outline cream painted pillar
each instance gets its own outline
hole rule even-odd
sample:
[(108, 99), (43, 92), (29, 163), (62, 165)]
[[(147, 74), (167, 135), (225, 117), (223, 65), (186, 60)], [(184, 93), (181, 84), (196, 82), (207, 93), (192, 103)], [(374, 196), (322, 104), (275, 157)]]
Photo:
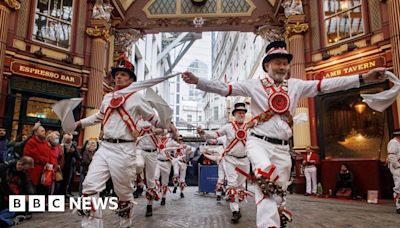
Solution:
[[(308, 24), (303, 22), (305, 21), (305, 15), (292, 15), (288, 17), (285, 27), (286, 32), (285, 33), (287, 39), (289, 52), (293, 55), (293, 59), (291, 63), (291, 77), (306, 80), (305, 67), (305, 53), (304, 34), (308, 29)], [(304, 148), (307, 146), (311, 145), (310, 122), (306, 120), (306, 122), (299, 124), (295, 124), (293, 128), (294, 148)], [(307, 99), (303, 99), (299, 101), (298, 107), (295, 115), (302, 113), (304, 113), (309, 117), (308, 103)]]
[[(103, 96), (103, 80), (106, 74), (106, 70), (107, 66), (106, 59), (108, 55), (108, 45), (110, 38), (109, 32), (110, 26), (105, 20), (91, 20), (91, 26), (86, 29), (87, 34), (92, 37), (91, 46), (91, 55), (90, 66), (91, 66), (88, 85), (87, 102), (86, 116), (89, 116), (95, 113), (99, 110)], [(98, 138), (100, 133), (101, 128), (100, 124), (92, 127), (85, 128), (84, 135), (85, 140), (91, 138), (89, 137), (94, 137)]]
[[(11, 12), (11, 10), (16, 10), (20, 9), (20, 2), (16, 0), (1, 0), (0, 3), (0, 97), (3, 93), (2, 89), (3, 75), (3, 71), (5, 55), (7, 39), (8, 31), (9, 20)], [(4, 91), (5, 94), (8, 91)]]
[[(392, 49), (392, 53), (393, 69), (395, 75), (399, 76), (400, 74), (400, 20), (399, 22), (400, 14), (400, 1), (398, 0), (389, 0), (387, 1), (388, 7), (389, 29), (390, 33)], [(400, 96), (398, 96), (396, 101), (397, 101), (398, 120), (400, 120)]]

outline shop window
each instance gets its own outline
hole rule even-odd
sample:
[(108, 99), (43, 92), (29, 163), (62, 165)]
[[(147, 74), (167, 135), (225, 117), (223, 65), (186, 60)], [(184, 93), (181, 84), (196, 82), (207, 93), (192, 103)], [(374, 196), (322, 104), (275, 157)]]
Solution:
[(334, 44), (343, 40), (352, 38), (356, 36), (364, 33), (364, 28), (362, 14), (362, 0), (323, 0), (324, 18), (325, 27), (327, 42), (328, 45)]
[(70, 45), (71, 32), (72, 22), (72, 17), (73, 9), (72, 4), (73, 0), (37, 0), (33, 32), (33, 39), (35, 40), (66, 49), (69, 49)]
[(345, 158), (356, 158), (385, 160), (387, 155), (387, 146), (389, 139), (389, 124), (391, 120), (391, 116), (390, 111), (378, 112), (371, 109), (362, 101), (360, 94), (374, 94), (385, 90), (385, 84), (381, 85), (376, 85), (369, 88), (360, 89), (323, 95), (317, 97), (317, 106), (320, 106), (318, 116), (318, 131), (319, 143), (326, 159)]
[(58, 101), (49, 99), (36, 97), (30, 97), (27, 104), (27, 112), (26, 116), (28, 117), (42, 119), (58, 120), (58, 118), (54, 112), (53, 111), (51, 106)]

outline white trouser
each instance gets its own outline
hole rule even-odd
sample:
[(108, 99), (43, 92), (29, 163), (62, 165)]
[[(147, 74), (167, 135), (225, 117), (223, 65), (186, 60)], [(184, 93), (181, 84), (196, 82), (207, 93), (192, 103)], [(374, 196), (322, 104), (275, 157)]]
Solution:
[(244, 171), (244, 172), (249, 173), (249, 171), (250, 167), (248, 158), (238, 158), (231, 156), (228, 155), (224, 158), (225, 162), (224, 164), (227, 182), (227, 193), (233, 191), (237, 193), (234, 196), (234, 201), (230, 203), (230, 208), (232, 212), (237, 211), (239, 211), (240, 207), (239, 202), (239, 194), (238, 196), (239, 191), (244, 191), (245, 189), (245, 185), (246, 177), (235, 170), (236, 166), (237, 167)]
[(171, 170), (172, 165), (171, 161), (162, 161), (158, 160), (158, 165), (157, 167), (155, 176), (157, 181), (161, 176), (161, 181), (160, 185), (161, 185), (163, 189), (162, 196), (165, 197), (166, 193), (165, 189), (168, 187), (169, 178)]
[[(224, 162), (225, 164), (224, 159), (222, 159), (218, 166), (218, 174), (217, 187), (218, 185), (223, 186), (225, 179), (226, 175), (225, 173)], [(216, 194), (217, 196), (221, 196), (222, 195), (222, 191), (219, 191), (217, 188)]]
[[(186, 183), (185, 178), (186, 180), (187, 163), (183, 162), (179, 160), (179, 161), (174, 162), (173, 164), (174, 176), (179, 177), (179, 182), (182, 183)], [(182, 184), (181, 186), (181, 191), (182, 189)]]
[[(153, 152), (147, 152), (141, 149), (136, 150), (141, 153), (144, 160), (144, 164), (145, 174), (147, 189), (155, 189), (156, 187), (155, 179), (155, 175), (158, 163), (157, 156), (157, 150), (156, 150)], [(152, 200), (148, 200), (148, 205), (152, 204)]]
[[(83, 183), (83, 194), (87, 194), (90, 195), (100, 193), (105, 189), (107, 180), (111, 177), (113, 182), (113, 188), (120, 201), (126, 201), (133, 202), (132, 186), (135, 175), (135, 162), (136, 158), (135, 145), (134, 143), (115, 143), (101, 142), (99, 148), (94, 155), (87, 174)], [(95, 213), (96, 219), (85, 217), (83, 217), (82, 223), (82, 227), (94, 227), (98, 228), (103, 226), (101, 222), (100, 226), (98, 220), (102, 220), (102, 214), (99, 208)], [(133, 208), (131, 211), (131, 216), (127, 219), (121, 218), (120, 223), (121, 226), (129, 226), (132, 224), (133, 212)]]
[(145, 152), (139, 149), (136, 149), (136, 161), (135, 165), (136, 169), (136, 178), (134, 182), (134, 185), (138, 186), (143, 187), (144, 183), (143, 182), (144, 176), (143, 172), (145, 165), (144, 154)]
[(305, 177), (306, 181), (306, 193), (310, 194), (313, 193), (315, 194), (317, 191), (317, 170), (316, 166), (308, 166), (310, 167), (305, 167), (304, 172)]
[(400, 197), (400, 168), (394, 168), (394, 167), (390, 165), (389, 167), (393, 177), (394, 185), (393, 191), (395, 192), (393, 194), (396, 199), (396, 208), (399, 209), (400, 207), (400, 199), (395, 197)]
[[(273, 176), (279, 175), (278, 184), (282, 185), (283, 189), (286, 190), (289, 183), (291, 164), (291, 158), (289, 152), (289, 145), (278, 145), (270, 143), (261, 139), (256, 138), (250, 135), (246, 143), (246, 148), (250, 162), (252, 163), (252, 167), (254, 172), (258, 169), (264, 170), (272, 164), (276, 165), (276, 170), (274, 171)], [(280, 227), (280, 217), (278, 211), (278, 207), (281, 206), (284, 201), (281, 197), (276, 196), (264, 197), (260, 187), (256, 185), (255, 192), (255, 198), (257, 205), (257, 214), (256, 219), (258, 228), (263, 228), (273, 226)]]

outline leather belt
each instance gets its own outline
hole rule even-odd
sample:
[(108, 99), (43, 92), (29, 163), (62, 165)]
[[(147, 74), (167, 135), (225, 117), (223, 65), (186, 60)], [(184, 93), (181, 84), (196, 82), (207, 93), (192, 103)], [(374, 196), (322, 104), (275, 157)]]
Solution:
[(111, 143), (124, 143), (135, 142), (132, 140), (116, 139), (112, 139), (112, 138), (105, 139), (103, 138), (102, 142), (103, 141)]
[(152, 152), (154, 152), (158, 150), (156, 149), (142, 149), (143, 151), (151, 153)]
[(271, 143), (279, 145), (287, 145), (288, 143), (288, 141), (274, 138), (270, 138), (266, 136), (256, 135), (258, 134), (251, 133), (250, 135), (258, 138)]
[(240, 157), (228, 154), (228, 156), (230, 156), (240, 159), (246, 158), (248, 156), (246, 155), (247, 156), (242, 156)]
[(158, 161), (165, 162), (171, 161), (169, 160), (161, 159), (158, 159)]

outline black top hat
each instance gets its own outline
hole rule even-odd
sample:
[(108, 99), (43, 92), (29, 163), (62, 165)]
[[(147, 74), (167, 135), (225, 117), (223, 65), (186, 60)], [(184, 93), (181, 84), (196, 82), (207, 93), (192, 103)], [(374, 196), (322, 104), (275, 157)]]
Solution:
[(289, 63), (290, 63), (293, 57), (293, 55), (289, 53), (288, 52), (286, 48), (286, 43), (283, 41), (274, 41), (270, 43), (269, 43), (267, 47), (266, 48), (266, 55), (263, 60), (262, 65), (263, 70), (266, 72), (267, 72), (266, 68), (265, 67), (265, 63), (269, 62), (271, 59), (276, 58), (287, 58)]
[(396, 136), (400, 135), (400, 129), (394, 129), (393, 134), (395, 136)]
[(247, 111), (245, 103), (238, 103), (234, 104), (234, 110), (232, 111), (232, 115), (234, 115), (236, 111), (245, 111), (243, 112), (247, 113)]
[(130, 76), (135, 82), (137, 80), (136, 76), (134, 72), (135, 69), (133, 64), (131, 62), (124, 58), (117, 61), (117, 63), (115, 67), (112, 67), (111, 73), (113, 78), (115, 78), (115, 75), (117, 71), (123, 71), (127, 72)]

